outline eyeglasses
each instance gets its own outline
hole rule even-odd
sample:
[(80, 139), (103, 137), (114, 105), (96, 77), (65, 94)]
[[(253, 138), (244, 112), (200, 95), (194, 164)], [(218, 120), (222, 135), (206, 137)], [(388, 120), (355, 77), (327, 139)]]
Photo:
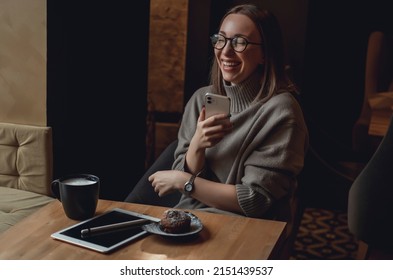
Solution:
[(245, 38), (241, 36), (236, 36), (232, 38), (228, 38), (220, 34), (215, 34), (210, 37), (213, 47), (218, 50), (222, 50), (226, 45), (228, 40), (229, 40), (231, 46), (234, 51), (239, 53), (244, 51), (247, 47), (249, 44), (256, 45), (261, 45), (263, 44), (259, 43), (250, 42)]

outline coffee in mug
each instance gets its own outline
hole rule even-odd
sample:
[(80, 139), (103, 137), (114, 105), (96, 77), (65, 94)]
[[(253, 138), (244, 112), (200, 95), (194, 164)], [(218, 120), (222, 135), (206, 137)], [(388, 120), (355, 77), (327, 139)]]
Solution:
[(86, 178), (81, 178), (77, 177), (79, 178), (71, 178), (63, 180), (62, 183), (65, 184), (77, 186), (81, 186), (88, 185), (96, 183), (96, 181)]
[(82, 220), (90, 218), (94, 216), (98, 202), (100, 185), (100, 181), (97, 176), (89, 174), (73, 174), (75, 175), (70, 175), (54, 180), (51, 185), (52, 192), (61, 203), (66, 214), (70, 219), (78, 220)]

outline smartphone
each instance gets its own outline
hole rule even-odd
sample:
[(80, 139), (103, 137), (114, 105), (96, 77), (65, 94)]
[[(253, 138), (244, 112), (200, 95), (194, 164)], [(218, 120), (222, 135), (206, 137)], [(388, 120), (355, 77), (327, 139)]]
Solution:
[(230, 113), (230, 98), (227, 96), (220, 95), (211, 93), (206, 93), (205, 96), (205, 107), (206, 113), (205, 117), (206, 119), (210, 117), (211, 116), (218, 114), (224, 114), (229, 115)]

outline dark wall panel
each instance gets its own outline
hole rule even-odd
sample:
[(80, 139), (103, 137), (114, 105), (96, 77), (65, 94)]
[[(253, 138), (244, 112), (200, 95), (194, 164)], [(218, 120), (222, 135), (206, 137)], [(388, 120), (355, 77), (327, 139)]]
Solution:
[(319, 146), (319, 150), (324, 149), (325, 154), (339, 159), (343, 156), (341, 148), (350, 149), (352, 144), (352, 127), (359, 116), (362, 105), (364, 93), (365, 69), (365, 63), (368, 37), (371, 31), (377, 29), (392, 30), (392, 18), (389, 14), (389, 1), (385, 0), (349, 1), (323, 1), (311, 0), (309, 4), (305, 58), (304, 84), (302, 89), (303, 99), (308, 118), (311, 122), (310, 128), (313, 144)]
[(52, 126), (54, 134), (54, 178), (71, 173), (92, 173), (100, 177), (102, 181), (101, 198), (122, 200), (143, 174), (144, 170), (145, 148), (148, 42), (149, 26), (149, 1), (60, 1), (50, 0), (47, 5), (48, 9), (48, 99), (47, 103), (48, 117), (48, 125)]

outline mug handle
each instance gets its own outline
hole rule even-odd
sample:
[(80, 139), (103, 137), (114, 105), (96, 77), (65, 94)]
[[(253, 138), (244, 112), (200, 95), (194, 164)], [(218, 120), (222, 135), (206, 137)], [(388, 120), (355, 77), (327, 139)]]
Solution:
[(59, 187), (60, 181), (57, 179), (55, 180), (51, 183), (51, 190), (53, 195), (60, 201), (61, 201), (60, 196)]

